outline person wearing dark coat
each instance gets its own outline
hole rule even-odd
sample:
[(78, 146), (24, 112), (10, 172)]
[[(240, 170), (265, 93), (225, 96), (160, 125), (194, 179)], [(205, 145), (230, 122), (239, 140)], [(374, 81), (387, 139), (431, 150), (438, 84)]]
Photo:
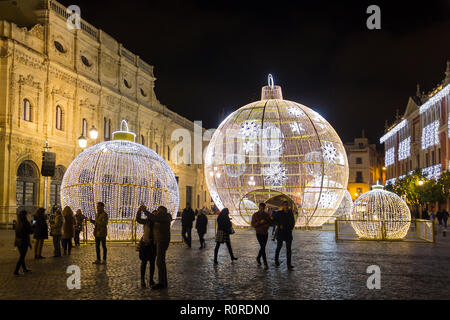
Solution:
[(438, 221), (439, 226), (441, 226), (443, 221), (443, 214), (442, 210), (440, 210), (436, 213), (436, 217)]
[(168, 287), (167, 275), (165, 259), (167, 249), (168, 249), (170, 242), (171, 235), (170, 230), (171, 225), (172, 217), (168, 212), (166, 207), (160, 206), (157, 211), (156, 215), (152, 215), (147, 218), (154, 222), (153, 231), (153, 238), (155, 242), (156, 252), (156, 264), (158, 268), (158, 283), (152, 286), (152, 289), (156, 290), (160, 289), (164, 289)]
[(292, 234), (295, 224), (295, 220), (293, 212), (289, 207), (289, 203), (285, 200), (283, 203), (283, 210), (274, 213), (272, 217), (273, 222), (277, 225), (277, 245), (275, 255), (275, 265), (278, 266), (280, 265), (279, 258), (279, 254), (282, 248), (283, 242), (286, 242), (286, 254), (288, 269), (290, 270), (294, 268), (291, 262), (291, 247), (293, 238)]
[(186, 207), (183, 211), (181, 216), (182, 230), (182, 236), (184, 241), (187, 245), (190, 249), (191, 247), (191, 235), (193, 224), (194, 219), (195, 221), (195, 213), (192, 209), (189, 203), (188, 203)]
[(75, 222), (74, 233), (75, 231), (74, 238), (74, 242), (76, 247), (79, 247), (80, 245), (80, 234), (83, 230), (83, 224), (85, 220), (87, 220), (86, 216), (84, 216), (81, 210), (82, 209), (78, 209), (74, 217), (75, 217)]
[(31, 243), (30, 236), (33, 232), (32, 227), (30, 223), (27, 218), (27, 211), (20, 211), (17, 216), (17, 222), (15, 226), (15, 240), (14, 244), (18, 249), (20, 255), (13, 275), (20, 276), (19, 271), (21, 266), (24, 273), (32, 271), (26, 267), (25, 261), (25, 257), (29, 247), (31, 250)]
[(234, 256), (232, 249), (229, 235), (233, 233), (232, 223), (229, 217), (229, 212), (228, 208), (224, 208), (219, 214), (217, 218), (216, 246), (214, 252), (214, 264), (219, 264), (217, 259), (219, 248), (222, 243), (226, 243), (230, 256), (232, 261), (239, 259)]
[(45, 214), (45, 208), (39, 208), (35, 211), (34, 215), (34, 222), (33, 226), (35, 243), (35, 259), (43, 259), (46, 258), (42, 256), (42, 250), (45, 239), (48, 239), (48, 229), (47, 218)]
[(198, 249), (202, 249), (205, 248), (205, 244), (204, 235), (205, 235), (207, 231), (207, 227), (208, 221), (207, 217), (204, 213), (203, 210), (200, 210), (197, 217), (196, 222), (195, 229), (196, 227), (199, 238), (200, 242), (200, 248)]
[[(138, 210), (136, 217), (136, 222), (143, 225), (144, 230), (144, 234), (140, 241), (139, 246), (139, 257), (141, 261), (141, 285), (144, 289), (146, 286), (145, 279), (145, 275), (148, 261), (149, 262), (150, 268), (149, 284), (151, 286), (155, 285), (154, 278), (156, 255), (156, 250), (154, 241), (153, 236), (153, 231), (154, 223), (151, 219), (157, 212), (156, 210), (151, 213), (147, 211), (145, 206), (141, 206)], [(142, 219), (142, 213), (146, 214), (146, 219)]]
[(447, 228), (447, 222), (449, 217), (449, 213), (447, 212), (445, 208), (443, 208), (442, 211), (442, 219), (444, 227), (445, 228)]

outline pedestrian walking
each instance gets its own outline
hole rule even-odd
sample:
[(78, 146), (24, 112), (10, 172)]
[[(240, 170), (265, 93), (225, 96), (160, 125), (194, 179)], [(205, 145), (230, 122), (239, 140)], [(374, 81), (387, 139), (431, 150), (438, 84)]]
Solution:
[(436, 217), (438, 221), (438, 225), (441, 226), (442, 226), (443, 222), (443, 211), (441, 210), (439, 210), (436, 215)]
[(447, 212), (445, 208), (443, 208), (442, 211), (442, 219), (444, 228), (447, 228), (447, 222), (449, 217), (449, 213)]
[(288, 269), (291, 270), (295, 267), (291, 263), (291, 247), (293, 238), (292, 231), (295, 225), (295, 221), (293, 212), (289, 207), (288, 201), (283, 201), (283, 210), (274, 213), (272, 219), (277, 226), (278, 229), (277, 234), (277, 245), (275, 255), (275, 265), (278, 267), (280, 264), (279, 259), (279, 255), (284, 241), (286, 244), (286, 254)]
[(255, 228), (256, 235), (260, 248), (257, 258), (256, 258), (258, 265), (261, 265), (261, 256), (264, 263), (264, 269), (267, 270), (268, 266), (265, 249), (268, 239), (268, 230), (272, 222), (271, 216), (265, 211), (266, 203), (259, 203), (259, 210), (252, 215), (251, 225)]
[(79, 247), (80, 245), (80, 234), (83, 230), (83, 224), (86, 219), (86, 218), (82, 213), (81, 209), (79, 209), (76, 211), (75, 218), (75, 227), (74, 242), (76, 247)]
[(51, 228), (51, 235), (53, 239), (54, 251), (54, 256), (52, 257), (60, 257), (61, 255), (61, 239), (62, 233), (63, 219), (62, 214), (60, 209), (55, 210), (55, 216), (53, 221), (52, 221), (50, 226)]
[(222, 243), (225, 243), (227, 247), (232, 261), (239, 259), (234, 256), (231, 245), (230, 238), (230, 234), (233, 234), (234, 232), (231, 221), (229, 217), (229, 212), (228, 208), (224, 208), (219, 214), (217, 218), (216, 246), (214, 252), (214, 264), (218, 264), (218, 260), (217, 260), (219, 248)]
[(27, 212), (23, 210), (18, 213), (17, 217), (17, 221), (15, 225), (15, 240), (14, 245), (18, 248), (19, 254), (19, 259), (16, 265), (14, 273), (15, 277), (20, 275), (19, 271), (21, 267), (24, 273), (32, 271), (26, 267), (25, 260), (26, 254), (29, 247), (31, 250), (31, 245), (30, 234), (33, 233), (31, 225), (27, 218)]
[(164, 289), (168, 287), (167, 273), (165, 260), (166, 252), (169, 246), (171, 237), (170, 230), (171, 223), (172, 217), (168, 212), (165, 206), (159, 206), (156, 214), (151, 216), (150, 220), (154, 222), (153, 231), (153, 236), (156, 246), (156, 264), (158, 268), (158, 283), (152, 286), (152, 289), (156, 290), (160, 289)]
[(46, 258), (42, 256), (42, 252), (44, 240), (48, 239), (48, 228), (47, 219), (44, 208), (37, 208), (33, 216), (34, 217), (33, 230), (35, 242), (35, 259), (43, 259)]
[[(105, 210), (105, 206), (103, 202), (97, 202), (97, 211), (95, 215), (95, 220), (90, 218), (90, 222), (94, 225), (94, 233), (96, 252), (96, 259), (92, 264), (97, 264), (106, 263), (107, 255), (106, 239), (107, 235), (108, 216)], [(101, 257), (100, 253), (100, 244), (102, 245), (103, 253), (103, 263), (100, 258)]]
[[(141, 265), (140, 269), (141, 273), (141, 286), (145, 288), (146, 287), (145, 278), (147, 264), (148, 262), (150, 266), (149, 285), (151, 286), (155, 285), (154, 278), (156, 255), (156, 249), (153, 237), (153, 231), (154, 223), (151, 219), (157, 212), (156, 210), (151, 213), (146, 209), (145, 205), (142, 205), (138, 210), (136, 217), (136, 222), (143, 225), (144, 233), (139, 243), (139, 257), (141, 261)], [(142, 219), (142, 213), (146, 214), (146, 219)]]
[(71, 254), (72, 246), (72, 239), (74, 236), (74, 230), (76, 221), (75, 220), (72, 209), (68, 206), (67, 206), (63, 208), (62, 215), (64, 219), (64, 220), (62, 228), (62, 236), (61, 238), (63, 250), (63, 255), (69, 255)]
[(182, 236), (184, 241), (187, 245), (190, 249), (191, 247), (191, 235), (193, 224), (194, 219), (195, 221), (195, 213), (191, 207), (189, 203), (188, 202), (186, 207), (183, 211), (181, 216), (182, 230)]
[(200, 210), (197, 217), (196, 222), (195, 228), (196, 228), (199, 238), (200, 242), (200, 246), (199, 250), (205, 248), (205, 243), (204, 236), (207, 232), (207, 229), (208, 219), (203, 210)]

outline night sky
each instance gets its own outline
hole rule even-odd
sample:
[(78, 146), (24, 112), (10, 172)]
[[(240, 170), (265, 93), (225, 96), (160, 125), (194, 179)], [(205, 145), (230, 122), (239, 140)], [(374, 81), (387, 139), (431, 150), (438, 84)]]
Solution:
[[(246, 104), (260, 99), (261, 86), (267, 84), (267, 74), (272, 72), (276, 84), (282, 86), (284, 98), (301, 103), (317, 111), (327, 119), (345, 142), (352, 141), (364, 128), (371, 141), (376, 143), (383, 133), (385, 121), (394, 122), (397, 108), (403, 115), (409, 96), (415, 95), (417, 82), (426, 93), (443, 80), (447, 61), (450, 57), (450, 1), (395, 1), (391, 3), (360, 1), (257, 1), (149, 1), (101, 1), (59, 0), (63, 5), (78, 4), (81, 9), (81, 17), (112, 36), (127, 48), (155, 67), (156, 94), (161, 103), (191, 120), (202, 120), (205, 128), (217, 127), (223, 110), (226, 115)], [(381, 7), (381, 30), (368, 30), (366, 26), (368, 15), (365, 10), (372, 3)]]

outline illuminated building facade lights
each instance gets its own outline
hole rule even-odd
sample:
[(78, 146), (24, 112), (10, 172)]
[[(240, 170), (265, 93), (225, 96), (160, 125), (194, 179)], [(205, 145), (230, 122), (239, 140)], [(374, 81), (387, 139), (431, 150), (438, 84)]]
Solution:
[(450, 93), (450, 84), (447, 85), (441, 90), (432, 97), (425, 103), (420, 107), (419, 112), (421, 114), (428, 110), (430, 107), (439, 102), (440, 102), (440, 100)]
[(388, 139), (396, 134), (397, 132), (408, 124), (408, 121), (405, 119), (398, 124), (383, 136), (380, 139), (380, 143), (383, 143)]
[(410, 136), (399, 143), (398, 152), (398, 160), (402, 160), (406, 159), (410, 156), (411, 138)]
[(422, 131), (422, 143), (421, 145), (423, 150), (435, 145), (439, 143), (438, 131), (439, 127), (439, 120), (435, 120), (424, 127)]
[(442, 170), (442, 168), (441, 164), (439, 164), (425, 168), (422, 169), (422, 174), (426, 176), (427, 176), (428, 179), (433, 179), (437, 180), (440, 178)]
[(385, 158), (385, 166), (388, 167), (391, 165), (393, 165), (395, 160), (395, 149), (393, 146), (386, 151)]

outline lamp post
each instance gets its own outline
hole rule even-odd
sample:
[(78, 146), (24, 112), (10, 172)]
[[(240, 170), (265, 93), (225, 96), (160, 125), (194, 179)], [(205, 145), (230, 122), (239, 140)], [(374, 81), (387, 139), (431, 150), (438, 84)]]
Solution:
[(82, 134), (78, 139), (78, 141), (79, 147), (83, 149), (87, 147), (87, 141), (86, 136), (85, 138)]
[(96, 140), (98, 137), (98, 131), (94, 125), (93, 125), (89, 131), (89, 135), (92, 140)]

